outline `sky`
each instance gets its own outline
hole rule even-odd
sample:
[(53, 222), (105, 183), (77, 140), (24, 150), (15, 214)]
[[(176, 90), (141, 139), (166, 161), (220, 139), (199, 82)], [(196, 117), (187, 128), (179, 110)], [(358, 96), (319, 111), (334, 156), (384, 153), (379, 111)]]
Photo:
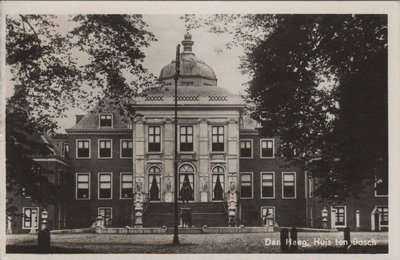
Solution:
[[(197, 58), (201, 59), (213, 69), (218, 79), (218, 86), (226, 89), (235, 94), (239, 94), (244, 92), (244, 88), (243, 83), (247, 82), (247, 77), (241, 74), (239, 69), (240, 61), (239, 57), (244, 54), (242, 47), (234, 47), (230, 49), (225, 49), (225, 44), (232, 39), (227, 35), (217, 35), (209, 32), (204, 28), (191, 30), (192, 38), (194, 42), (193, 51)], [(181, 43), (184, 38), (186, 31), (184, 20), (180, 19), (178, 15), (144, 15), (143, 19), (149, 26), (147, 29), (155, 35), (158, 41), (151, 43), (150, 47), (144, 49), (146, 57), (144, 61), (144, 65), (152, 73), (158, 77), (161, 69), (175, 58), (176, 45)], [(75, 123), (75, 114), (86, 114), (87, 112), (76, 109), (72, 109), (65, 114), (67, 114), (67, 118), (60, 119), (58, 122), (61, 128), (59, 132), (64, 132), (63, 130), (73, 127)]]

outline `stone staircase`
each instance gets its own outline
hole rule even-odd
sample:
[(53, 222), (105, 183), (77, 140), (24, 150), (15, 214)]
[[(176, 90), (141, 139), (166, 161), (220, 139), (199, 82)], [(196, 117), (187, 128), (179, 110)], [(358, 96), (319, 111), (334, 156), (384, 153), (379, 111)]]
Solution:
[[(228, 217), (227, 215), (225, 202), (196, 202), (194, 203), (189, 203), (189, 207), (191, 208), (192, 216), (192, 225), (196, 227), (201, 227), (205, 225), (212, 227), (222, 227), (227, 226)], [(145, 205), (145, 211), (143, 215), (143, 227), (160, 227), (164, 225), (170, 228), (174, 226), (174, 203), (152, 202)], [(183, 204), (179, 203), (179, 208), (181, 208)]]

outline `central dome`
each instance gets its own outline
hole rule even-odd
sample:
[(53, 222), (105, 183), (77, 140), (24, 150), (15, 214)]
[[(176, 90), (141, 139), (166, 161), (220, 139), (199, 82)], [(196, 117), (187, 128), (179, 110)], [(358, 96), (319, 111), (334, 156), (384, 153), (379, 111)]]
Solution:
[[(194, 43), (191, 39), (192, 37), (188, 32), (183, 39), (182, 43), (183, 47), (183, 51), (180, 56), (180, 76), (178, 82), (179, 85), (197, 86), (217, 86), (217, 79), (215, 74), (212, 68), (206, 64), (203, 60), (197, 58), (192, 51), (192, 47)], [(160, 73), (159, 79), (166, 85), (173, 84), (174, 80), (176, 63), (174, 59), (171, 63), (163, 67)]]

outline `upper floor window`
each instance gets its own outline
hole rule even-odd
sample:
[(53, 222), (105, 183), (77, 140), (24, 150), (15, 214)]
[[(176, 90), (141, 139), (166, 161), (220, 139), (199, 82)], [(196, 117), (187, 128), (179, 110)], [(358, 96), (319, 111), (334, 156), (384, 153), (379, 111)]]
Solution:
[(375, 196), (387, 196), (388, 194), (388, 182), (386, 180), (379, 178), (380, 179), (376, 179), (375, 184)]
[(274, 140), (272, 139), (262, 139), (261, 142), (261, 158), (273, 158), (274, 156)]
[(253, 186), (252, 179), (252, 174), (250, 173), (241, 173), (240, 178), (240, 197), (243, 198), (252, 198), (253, 196), (253, 189), (252, 184)]
[(90, 197), (90, 182), (89, 173), (77, 173), (76, 176), (76, 198), (79, 199), (89, 199)]
[(99, 158), (111, 158), (112, 156), (112, 140), (101, 140), (100, 138), (99, 143), (99, 148), (98, 155), (99, 153)]
[(112, 114), (101, 114), (100, 117), (100, 124), (99, 122), (100, 127), (112, 127)]
[(120, 178), (121, 183), (120, 186), (121, 187), (120, 194), (121, 194), (120, 197), (125, 199), (126, 198), (132, 198), (133, 196), (133, 177), (131, 173), (121, 173)]
[(180, 129), (180, 151), (183, 152), (189, 152), (193, 151), (193, 127), (191, 126), (181, 126)]
[(148, 151), (151, 152), (160, 152), (161, 150), (161, 127), (159, 126), (149, 126), (148, 129)]
[(264, 198), (273, 198), (275, 197), (274, 184), (274, 173), (272, 172), (268, 172), (266, 173), (261, 173), (262, 183), (261, 182), (262, 187), (261, 192), (261, 197)]
[(286, 172), (283, 172), (282, 175), (282, 187), (283, 185), (282, 192), (282, 197), (285, 198), (296, 198), (296, 185), (295, 174), (294, 172), (290, 173)]
[(222, 126), (213, 126), (212, 129), (212, 151), (215, 152), (223, 152), (224, 150), (224, 127)]
[(62, 150), (61, 152), (62, 156), (67, 157), (68, 157), (69, 147), (69, 146), (68, 142), (62, 142), (61, 147), (62, 145), (61, 150)]
[(99, 185), (98, 188), (99, 189), (98, 194), (99, 194), (98, 198), (101, 199), (111, 199), (112, 197), (112, 174), (110, 173), (99, 173), (98, 184)]
[(133, 141), (131, 140), (121, 140), (121, 150), (120, 152), (121, 158), (131, 158), (133, 154)]
[(252, 158), (252, 141), (250, 140), (241, 140), (240, 143), (240, 157), (243, 158)]
[(77, 152), (76, 154), (77, 158), (90, 158), (90, 141), (89, 139), (85, 140), (78, 140), (80, 139), (76, 140), (77, 146)]

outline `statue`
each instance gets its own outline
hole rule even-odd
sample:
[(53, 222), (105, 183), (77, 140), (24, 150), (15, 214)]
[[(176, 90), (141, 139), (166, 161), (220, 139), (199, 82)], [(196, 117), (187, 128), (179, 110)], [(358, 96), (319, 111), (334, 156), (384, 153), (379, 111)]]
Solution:
[(142, 191), (142, 182), (139, 180), (137, 180), (136, 185), (136, 193), (141, 193)]
[(231, 181), (230, 184), (230, 192), (233, 193), (235, 192), (236, 186), (234, 181)]
[(171, 181), (168, 179), (166, 186), (167, 190), (167, 192), (171, 192)]
[(202, 192), (207, 192), (208, 185), (207, 184), (207, 179), (205, 178), (203, 179)]

